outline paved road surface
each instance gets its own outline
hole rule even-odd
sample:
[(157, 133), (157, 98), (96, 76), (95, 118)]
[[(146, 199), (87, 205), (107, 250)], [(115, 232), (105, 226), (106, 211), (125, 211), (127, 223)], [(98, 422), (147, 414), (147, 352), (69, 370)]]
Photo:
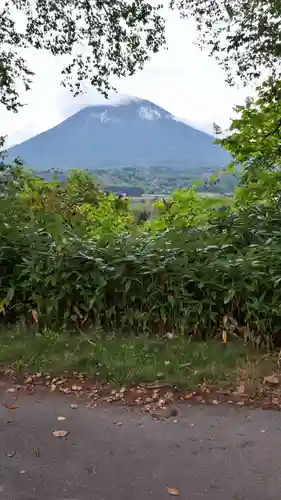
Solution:
[[(230, 406), (192, 407), (184, 406), (176, 423), (172, 418), (164, 421), (155, 421), (148, 415), (116, 407), (89, 409), (82, 405), (71, 410), (72, 396), (46, 395), (40, 403), (37, 395), (19, 397), (19, 409), (9, 410), (2, 405), (12, 398), (3, 391), (0, 395), (0, 500), (171, 500), (166, 487), (174, 487), (180, 490), (180, 499), (189, 500), (203, 499), (208, 500), (279, 500), (281, 493), (281, 413), (261, 410), (237, 409)], [(55, 438), (52, 433), (56, 429), (69, 430), (69, 435), (65, 439)], [(57, 421), (58, 416), (66, 416), (66, 421)]]

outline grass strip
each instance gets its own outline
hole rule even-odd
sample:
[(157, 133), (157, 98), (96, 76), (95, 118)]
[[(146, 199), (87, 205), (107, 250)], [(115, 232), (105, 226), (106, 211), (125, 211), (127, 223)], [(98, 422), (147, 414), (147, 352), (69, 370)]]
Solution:
[(157, 380), (164, 381), (184, 388), (191, 389), (203, 383), (220, 385), (220, 387), (233, 386), (241, 377), (241, 373), (247, 373), (251, 379), (259, 379), (265, 373), (271, 372), (273, 365), (264, 364), (262, 354), (244, 346), (242, 342), (232, 342), (225, 344), (216, 341), (204, 342), (192, 341), (184, 337), (176, 337), (171, 340), (145, 336), (137, 337), (133, 335), (129, 337), (110, 336), (100, 332), (93, 332), (89, 335), (81, 337), (70, 333), (57, 333), (49, 331), (22, 331), (13, 329), (2, 331), (0, 335), (0, 364), (4, 367), (10, 367), (18, 372), (22, 371), (51, 373), (55, 375), (65, 372), (80, 372), (91, 378), (115, 384), (129, 384), (148, 383)]

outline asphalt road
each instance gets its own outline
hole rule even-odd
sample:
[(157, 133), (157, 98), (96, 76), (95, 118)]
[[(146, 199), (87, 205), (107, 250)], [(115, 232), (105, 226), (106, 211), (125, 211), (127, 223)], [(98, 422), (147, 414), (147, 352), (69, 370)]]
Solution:
[[(180, 416), (162, 421), (153, 420), (149, 415), (114, 406), (89, 409), (82, 404), (76, 409), (71, 408), (72, 396), (47, 395), (39, 402), (37, 393), (31, 396), (19, 395), (18, 409), (7, 409), (4, 405), (12, 399), (4, 390), (0, 393), (0, 451), (1, 455), (0, 472), (0, 500), (163, 500), (171, 498), (166, 487), (179, 489), (179, 498), (187, 500), (205, 499), (210, 500), (277, 500), (281, 496), (281, 414), (277, 412), (234, 408), (229, 405), (182, 407)], [(65, 430), (70, 432), (66, 438), (57, 438), (52, 435), (54, 430)], [(66, 418), (58, 422), (58, 416)]]

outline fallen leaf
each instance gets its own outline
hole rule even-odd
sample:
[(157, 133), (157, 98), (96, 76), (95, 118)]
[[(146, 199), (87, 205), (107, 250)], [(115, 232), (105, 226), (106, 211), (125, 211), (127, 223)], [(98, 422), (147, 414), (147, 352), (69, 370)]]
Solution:
[(16, 409), (19, 407), (17, 404), (13, 403), (11, 404), (6, 404), (4, 405), (6, 408), (11, 410)]
[(227, 341), (227, 332), (224, 330), (222, 333), (222, 337), (223, 343), (225, 343), (226, 345)]
[(6, 390), (8, 391), (5, 392), (10, 393), (15, 393), (19, 390), (17, 388), (13, 387)]
[(272, 385), (279, 385), (280, 383), (280, 376), (279, 376), (275, 374), (268, 376), (264, 377), (263, 382)]
[(245, 404), (245, 402), (243, 401), (239, 401), (235, 404), (238, 406), (244, 406)]
[(29, 384), (29, 383), (33, 382), (33, 377), (32, 376), (28, 376), (25, 380), (24, 382), (25, 384)]
[(57, 420), (60, 421), (66, 420), (66, 417), (60, 416), (59, 417), (58, 415)]
[(167, 489), (169, 494), (173, 496), (179, 496), (179, 492), (180, 493), (178, 488), (170, 488), (168, 487)]
[(209, 436), (208, 439), (210, 441), (215, 441), (215, 438), (213, 436)]
[(6, 452), (6, 456), (9, 458), (13, 458), (16, 454), (16, 452), (8, 452), (7, 454)]
[(55, 430), (57, 431), (53, 431), (53, 435), (56, 437), (62, 438), (66, 437), (69, 433), (69, 431), (61, 430)]
[(72, 387), (73, 392), (74, 391), (82, 391), (83, 387), (82, 386), (74, 385)]
[(71, 404), (70, 407), (72, 409), (77, 409), (78, 407), (78, 405), (76, 404)]
[(244, 394), (245, 392), (245, 384), (243, 383), (241, 383), (236, 389), (233, 393), (234, 396)]
[(54, 392), (56, 389), (56, 385), (55, 384), (51, 384), (50, 388), (50, 392)]
[(196, 393), (192, 392), (193, 393), (187, 393), (182, 396), (182, 398), (186, 400), (190, 399), (195, 396)]
[(69, 395), (67, 394), (71, 394), (71, 389), (69, 388), (64, 388), (60, 386), (60, 392), (64, 392), (62, 393)]
[(21, 474), (26, 474), (26, 471), (25, 470), (21, 470), (20, 473)]
[(117, 421), (116, 426), (123, 426), (123, 422), (118, 422)]
[(219, 401), (218, 400), (214, 400), (213, 399), (212, 404), (217, 405), (219, 404)]

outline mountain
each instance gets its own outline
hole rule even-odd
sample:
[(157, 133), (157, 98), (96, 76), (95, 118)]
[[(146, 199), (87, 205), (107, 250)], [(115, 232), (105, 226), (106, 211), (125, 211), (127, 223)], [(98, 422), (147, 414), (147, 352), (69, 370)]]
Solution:
[(229, 155), (219, 146), (213, 144), (214, 138), (204, 132), (197, 130), (178, 120), (172, 115), (160, 107), (148, 101), (134, 98), (131, 102), (117, 105), (102, 105), (86, 107), (56, 126), (24, 142), (9, 149), (8, 154), (9, 160), (19, 156), (24, 160), (27, 166), (39, 171), (45, 171), (52, 168), (65, 170), (75, 168), (92, 170), (99, 168), (132, 166), (139, 167), (151, 167), (160, 166), (172, 168), (180, 167), (196, 169), (205, 169), (223, 167), (229, 162)]

